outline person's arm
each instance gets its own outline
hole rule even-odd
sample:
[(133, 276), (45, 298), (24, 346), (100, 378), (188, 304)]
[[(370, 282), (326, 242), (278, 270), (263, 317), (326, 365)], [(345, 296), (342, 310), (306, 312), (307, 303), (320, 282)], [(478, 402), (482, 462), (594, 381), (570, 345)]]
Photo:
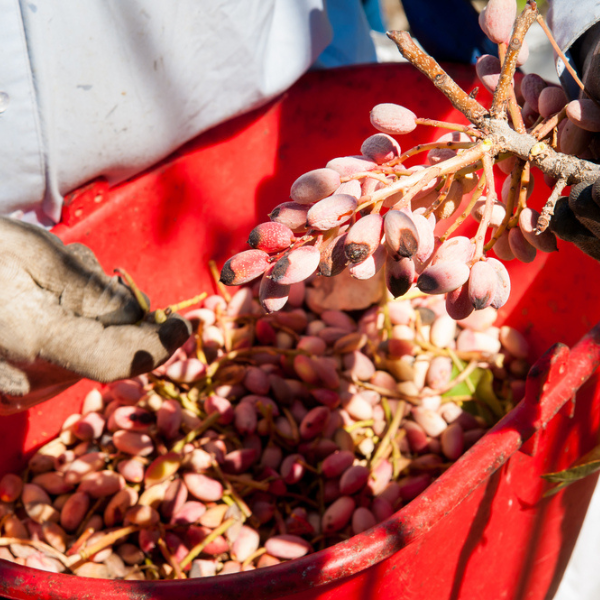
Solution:
[(152, 370), (164, 362), (191, 334), (190, 323), (176, 315), (160, 325), (142, 321), (143, 311), (130, 290), (116, 277), (110, 278), (103, 271), (91, 250), (80, 244), (65, 245), (54, 235), (38, 227), (0, 216), (0, 414), (8, 414), (28, 408), (57, 394), (84, 377), (103, 382), (107, 382), (135, 376)]

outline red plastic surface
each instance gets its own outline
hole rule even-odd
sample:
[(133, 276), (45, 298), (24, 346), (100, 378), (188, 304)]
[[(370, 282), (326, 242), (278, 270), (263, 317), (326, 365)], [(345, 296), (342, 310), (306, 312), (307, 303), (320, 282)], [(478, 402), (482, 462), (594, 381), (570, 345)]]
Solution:
[[(565, 467), (596, 444), (600, 420), (600, 391), (593, 373), (600, 360), (600, 335), (595, 329), (570, 351), (561, 345), (540, 360), (529, 378), (527, 398), (421, 496), (386, 522), (343, 543), (291, 563), (237, 575), (178, 582), (131, 582), (94, 580), (45, 573), (0, 561), (0, 594), (13, 599), (177, 599), (292, 598), (299, 600), (420, 599), (539, 599), (550, 597), (558, 584), (580, 528), (595, 481), (589, 478), (544, 501), (540, 498), (545, 486), (539, 474)], [(378, 102), (400, 102), (421, 116), (446, 120), (456, 116), (442, 96), (418, 72), (405, 65), (385, 65), (308, 74), (281, 99), (260, 110), (212, 130), (151, 171), (114, 189), (99, 181), (68, 196), (62, 223), (54, 230), (66, 242), (80, 241), (92, 248), (107, 271), (119, 266), (128, 270), (159, 307), (213, 288), (206, 264), (212, 257), (220, 264), (233, 252), (240, 250), (252, 226), (265, 219), (269, 209), (288, 198), (290, 184), (299, 174), (322, 165), (335, 156), (358, 153), (362, 139), (370, 135), (369, 110)], [(599, 320), (600, 265), (562, 243), (559, 251), (528, 264), (508, 263), (514, 290), (499, 319), (528, 333), (534, 358), (558, 342), (572, 346)], [(26, 454), (57, 433), (65, 416), (77, 410), (90, 383), (84, 381), (53, 400), (24, 413), (0, 420), (3, 451), (0, 460), (0, 473), (21, 468)], [(432, 139), (442, 132), (421, 128), (399, 140), (404, 148)], [(448, 72), (467, 90), (476, 85), (472, 69), (453, 67)], [(549, 192), (537, 177), (538, 205)], [(569, 400), (578, 389), (574, 417)]]

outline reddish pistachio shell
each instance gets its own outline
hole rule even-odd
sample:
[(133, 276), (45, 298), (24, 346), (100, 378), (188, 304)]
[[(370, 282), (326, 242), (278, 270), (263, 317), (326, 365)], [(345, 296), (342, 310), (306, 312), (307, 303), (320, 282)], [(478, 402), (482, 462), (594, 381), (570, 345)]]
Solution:
[(166, 519), (170, 519), (187, 501), (188, 491), (182, 479), (174, 479), (169, 485), (167, 489), (163, 500), (160, 506), (160, 512)]
[(322, 462), (321, 471), (325, 477), (330, 478), (338, 477), (352, 465), (355, 457), (353, 452), (341, 450), (330, 455)]
[[(504, 261), (509, 261), (515, 259), (515, 255), (510, 248), (509, 239), (509, 230), (505, 230), (496, 241), (493, 247), (493, 251), (498, 258)], [(494, 228), (492, 232), (495, 237), (496, 234), (496, 228)]]
[(468, 282), (468, 290), (469, 298), (475, 310), (480, 310), (490, 306), (494, 299), (496, 294), (496, 288), (498, 284), (498, 278), (494, 266), (486, 261), (479, 261), (472, 266)]
[(147, 431), (151, 425), (155, 422), (155, 417), (151, 412), (142, 408), (135, 406), (121, 406), (115, 409), (108, 420), (108, 429), (112, 432), (116, 431), (120, 429), (134, 431)]
[(138, 505), (128, 509), (125, 515), (124, 522), (125, 525), (132, 524), (144, 528), (151, 528), (159, 522), (160, 516), (156, 510), (150, 506)]
[(455, 236), (445, 241), (437, 250), (430, 264), (435, 265), (441, 262), (460, 262), (467, 263), (472, 260), (475, 249), (475, 247), (469, 238), (462, 236)]
[(323, 515), (321, 523), (321, 528), (323, 533), (330, 533), (338, 531), (344, 528), (350, 521), (356, 505), (354, 500), (348, 496), (342, 496), (329, 506)]
[(244, 561), (256, 552), (260, 544), (260, 537), (258, 532), (254, 529), (246, 525), (241, 526), (238, 536), (232, 544), (231, 550), (233, 555), (237, 561)]
[(129, 459), (123, 460), (117, 464), (117, 469), (122, 476), (128, 481), (132, 483), (139, 483), (143, 481), (145, 470), (145, 465), (140, 459), (133, 458)]
[(261, 275), (269, 267), (269, 256), (265, 251), (252, 249), (236, 254), (225, 263), (222, 269), (220, 279), (221, 283), (230, 286), (241, 285), (250, 281)]
[(234, 409), (230, 401), (215, 394), (211, 394), (204, 402), (204, 409), (208, 415), (215, 413), (219, 413), (220, 416), (217, 422), (221, 425), (229, 425), (234, 419)]
[(244, 448), (240, 449), (234, 450), (225, 455), (222, 465), (222, 469), (227, 473), (240, 474), (248, 470), (253, 463), (257, 460), (259, 453), (255, 448)]
[(377, 164), (366, 157), (361, 155), (356, 156), (347, 156), (335, 158), (331, 160), (327, 163), (326, 167), (337, 171), (342, 176), (351, 176), (356, 173), (374, 170), (377, 168)]
[(332, 194), (341, 183), (339, 173), (333, 169), (327, 168), (320, 168), (305, 173), (298, 178), (292, 185), (290, 195), (293, 200), (300, 204), (312, 204)]
[(369, 509), (365, 507), (358, 507), (354, 512), (352, 518), (352, 532), (356, 535), (375, 526), (377, 522), (375, 517)]
[(345, 194), (336, 194), (320, 201), (311, 207), (307, 214), (307, 222), (310, 227), (321, 231), (325, 231), (341, 225), (349, 221), (356, 209), (357, 205), (357, 199), (351, 195)]
[(430, 294), (443, 294), (455, 290), (467, 282), (470, 274), (470, 269), (465, 263), (456, 261), (452, 262), (448, 261), (444, 261), (433, 265), (424, 270), (417, 280), (417, 287), (423, 292)]
[(289, 227), (283, 224), (272, 221), (260, 224), (251, 231), (247, 242), (252, 248), (264, 251), (270, 254), (284, 250), (290, 246), (296, 238)]
[(383, 218), (378, 214), (371, 214), (363, 217), (356, 222), (349, 230), (345, 242), (345, 254), (347, 259), (352, 263), (360, 263), (373, 254), (379, 248), (383, 227)]
[(72, 532), (76, 530), (89, 510), (90, 502), (90, 498), (86, 493), (80, 492), (76, 492), (70, 496), (61, 509), (60, 520), (61, 526), (67, 531)]
[(362, 489), (366, 484), (369, 478), (370, 471), (367, 467), (360, 465), (354, 465), (347, 469), (342, 475), (340, 479), (340, 491), (342, 495), (351, 495)]
[(384, 133), (379, 133), (371, 136), (365, 140), (361, 146), (361, 153), (378, 164), (382, 164), (391, 160), (399, 156), (401, 151), (398, 143), (395, 139)]
[(494, 56), (485, 54), (478, 58), (476, 64), (476, 72), (479, 79), (487, 90), (492, 93), (495, 91), (499, 78), (501, 67), (499, 59)]
[(93, 498), (99, 498), (107, 496), (111, 496), (125, 487), (125, 481), (122, 475), (113, 471), (103, 470), (86, 475), (81, 481), (78, 487), (78, 492), (84, 492)]
[(179, 383), (192, 383), (202, 378), (206, 371), (206, 364), (196, 358), (188, 358), (188, 359), (176, 361), (169, 365), (166, 370), (167, 377)]
[(542, 117), (547, 118), (561, 110), (568, 101), (565, 91), (560, 87), (552, 85), (544, 88), (541, 91), (538, 98), (538, 106), (539, 112)]
[(399, 489), (400, 497), (405, 501), (409, 501), (414, 499), (428, 487), (431, 482), (431, 476), (427, 473), (410, 476), (404, 478), (399, 481)]
[(270, 220), (288, 226), (292, 231), (297, 232), (302, 231), (306, 229), (307, 212), (310, 208), (310, 205), (305, 205), (295, 202), (285, 202), (275, 207), (269, 215)]
[(346, 269), (345, 241), (347, 237), (347, 233), (343, 233), (321, 247), (320, 251), (319, 274), (328, 277), (336, 276)]
[(521, 82), (521, 92), (527, 104), (537, 113), (539, 113), (539, 98), (542, 90), (546, 88), (548, 84), (538, 75), (534, 73), (530, 73), (525, 76)]
[(83, 477), (89, 473), (101, 470), (105, 465), (108, 456), (102, 452), (91, 452), (76, 459), (70, 464), (64, 473), (64, 480), (66, 484), (76, 484), (80, 482)]
[(283, 480), (286, 484), (293, 485), (299, 482), (302, 478), (305, 472), (304, 461), (303, 455), (296, 453), (290, 454), (283, 459), (280, 469), (280, 473)]
[(170, 522), (175, 525), (191, 525), (197, 523), (206, 511), (206, 507), (203, 503), (196, 501), (187, 501), (177, 508), (173, 513)]
[(132, 488), (126, 487), (113, 496), (104, 510), (104, 524), (108, 527), (112, 527), (123, 522), (126, 513), (131, 507), (135, 505), (138, 499), (138, 493), (134, 490)]
[(409, 258), (401, 258), (398, 260), (388, 257), (385, 264), (386, 286), (394, 298), (398, 298), (406, 294), (414, 282), (416, 271), (415, 262)]
[(329, 418), (330, 410), (324, 406), (319, 406), (312, 409), (305, 415), (300, 424), (299, 429), (301, 438), (305, 440), (312, 439), (321, 433), (325, 427)]
[(515, 19), (516, 19), (517, 7), (515, 0), (490, 0), (479, 16), (479, 24), (486, 35), (496, 44), (505, 43), (509, 41)]
[(151, 437), (147, 434), (121, 430), (114, 433), (112, 441), (116, 448), (122, 452), (133, 455), (142, 456), (147, 456), (152, 453), (154, 449), (154, 445)]
[(215, 502), (220, 500), (223, 495), (223, 487), (221, 483), (205, 475), (196, 473), (183, 473), (183, 479), (189, 492), (196, 498), (204, 502)]
[(5, 474), (0, 481), (0, 501), (8, 503), (16, 501), (19, 497), (23, 488), (23, 482), (22, 478), (14, 474)]
[(291, 251), (276, 262), (271, 273), (271, 279), (275, 282), (281, 285), (288, 285), (302, 281), (312, 275), (316, 270), (319, 265), (320, 257), (319, 250), (313, 246), (301, 246), (301, 247)]
[[(205, 539), (212, 532), (209, 528), (201, 526), (200, 527), (190, 526), (186, 534), (186, 545), (191, 548)], [(230, 546), (226, 539), (222, 536), (218, 536), (215, 540), (205, 546), (203, 552), (214, 556), (230, 551)]]
[(532, 208), (526, 208), (521, 211), (519, 218), (519, 227), (523, 235), (528, 242), (538, 250), (545, 252), (553, 252), (558, 250), (556, 237), (553, 232), (547, 229), (539, 235), (535, 231), (540, 214)]
[(464, 448), (464, 433), (461, 427), (458, 423), (452, 423), (443, 431), (440, 437), (441, 447), (443, 454), (450, 460), (457, 460), (462, 455)]
[(536, 248), (530, 244), (528, 240), (527, 240), (519, 227), (515, 227), (509, 231), (508, 238), (509, 246), (515, 257), (520, 261), (525, 263), (529, 263), (533, 261), (537, 254)]
[(600, 110), (593, 100), (589, 99), (582, 99), (580, 100), (572, 100), (567, 106), (567, 115), (572, 122), (582, 129), (589, 132), (600, 132)]
[(165, 399), (157, 412), (157, 427), (160, 434), (167, 439), (172, 439), (178, 435), (182, 420), (182, 408), (180, 403), (173, 399)]
[(265, 543), (265, 548), (269, 554), (283, 560), (290, 560), (298, 558), (307, 554), (312, 550), (311, 544), (299, 536), (287, 534), (272, 536)]
[(396, 259), (405, 258), (411, 258), (417, 253), (419, 245), (419, 234), (416, 226), (411, 216), (403, 211), (395, 210), (390, 210), (385, 214), (384, 221), (385, 244), (391, 256)]
[(388, 103), (375, 105), (370, 114), (370, 120), (372, 125), (381, 132), (389, 134), (404, 134), (409, 133), (416, 128), (416, 115), (408, 109), (399, 105)]
[(262, 277), (259, 289), (259, 302), (267, 314), (275, 312), (282, 309), (287, 303), (290, 291), (290, 285), (283, 285), (278, 283), (272, 279), (273, 271), (275, 264), (269, 267)]
[(385, 246), (381, 243), (376, 249), (374, 253), (361, 262), (353, 265), (349, 266), (349, 272), (354, 279), (364, 280), (370, 279), (376, 275), (383, 266), (387, 258), (387, 254)]
[(78, 439), (85, 441), (99, 438), (103, 433), (105, 424), (105, 420), (103, 416), (96, 412), (90, 412), (84, 416), (73, 426), (73, 432)]

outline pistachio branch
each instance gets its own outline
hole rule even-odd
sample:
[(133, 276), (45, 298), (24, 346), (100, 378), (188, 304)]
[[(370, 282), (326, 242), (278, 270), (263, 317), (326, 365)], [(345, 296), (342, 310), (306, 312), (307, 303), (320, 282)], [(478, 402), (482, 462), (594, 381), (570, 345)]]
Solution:
[[(486, 109), (473, 99), (453, 81), (434, 59), (418, 48), (407, 32), (389, 32), (387, 36), (394, 41), (405, 58), (429, 78), (436, 87), (449, 99), (453, 106), (459, 110), (487, 137), (464, 153), (435, 166), (444, 170), (435, 176), (447, 174), (456, 170), (456, 161), (464, 160), (461, 168), (478, 161), (483, 153), (480, 144), (484, 141), (488, 144), (486, 150), (492, 158), (504, 153), (513, 154), (556, 179), (564, 178), (568, 185), (584, 182), (591, 183), (600, 176), (600, 165), (555, 151), (547, 143), (538, 141), (533, 135), (516, 131), (510, 126), (501, 112), (503, 118), (492, 118)], [(530, 20), (535, 20), (535, 10), (529, 6), (518, 18), (513, 37), (515, 44), (509, 47), (501, 75), (501, 81), (507, 80), (506, 87), (496, 93), (495, 98), (497, 108), (508, 99), (516, 62), (510, 58), (517, 50), (520, 31), (526, 31)], [(426, 169), (398, 181), (384, 190), (380, 190), (373, 195), (383, 197), (415, 184), (430, 169)]]
[(562, 178), (559, 179), (554, 187), (550, 196), (546, 202), (538, 219), (536, 230), (536, 234), (541, 234), (548, 228), (552, 214), (553, 216), (555, 206), (562, 191), (566, 185), (566, 180)]
[(431, 80), (434, 85), (448, 98), (455, 108), (465, 115), (471, 122), (480, 127), (485, 123), (484, 119), (488, 116), (488, 112), (482, 105), (460, 88), (432, 57), (421, 51), (407, 32), (391, 31), (386, 35), (395, 42), (403, 56)]
[(483, 162), (487, 188), (485, 206), (481, 221), (478, 227), (475, 238), (475, 252), (473, 260), (473, 264), (482, 258), (483, 252), (485, 236), (490, 220), (492, 214), (493, 206), (497, 197), (495, 189), (493, 169), (493, 162), (489, 154), (483, 154)]
[(494, 95), (492, 105), (490, 112), (492, 119), (498, 119), (505, 118), (505, 104), (509, 99), (512, 86), (512, 82), (517, 66), (517, 57), (522, 47), (525, 35), (532, 24), (536, 19), (538, 13), (536, 4), (528, 3), (516, 21), (506, 55), (502, 65), (500, 77)]

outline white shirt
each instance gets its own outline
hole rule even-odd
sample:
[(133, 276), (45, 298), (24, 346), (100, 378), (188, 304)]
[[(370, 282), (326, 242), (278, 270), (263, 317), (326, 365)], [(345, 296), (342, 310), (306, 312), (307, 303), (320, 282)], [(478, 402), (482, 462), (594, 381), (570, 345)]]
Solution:
[[(323, 0), (29, 0), (0, 0), (0, 215), (23, 210), (25, 219), (48, 225), (59, 222), (63, 195), (102, 174), (111, 183), (118, 183), (152, 165), (195, 136), (213, 126), (264, 103), (287, 89), (306, 71), (334, 37)], [(366, 62), (375, 56), (359, 0), (342, 0), (354, 19), (359, 41), (342, 52), (345, 62)]]

